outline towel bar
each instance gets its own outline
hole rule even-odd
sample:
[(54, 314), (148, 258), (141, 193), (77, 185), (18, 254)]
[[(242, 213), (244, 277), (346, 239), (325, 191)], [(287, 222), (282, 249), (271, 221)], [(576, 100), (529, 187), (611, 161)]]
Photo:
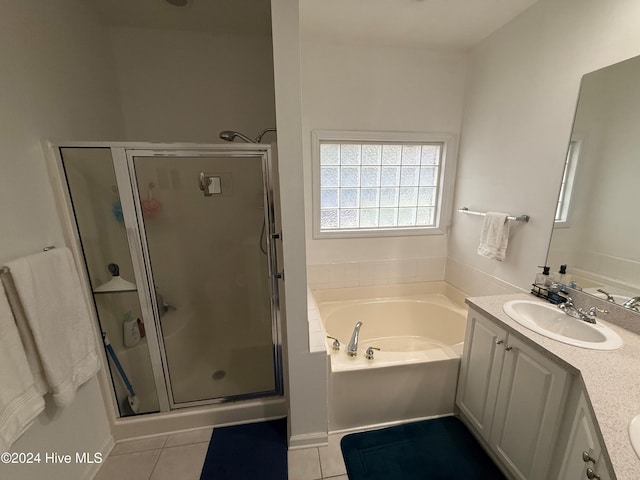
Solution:
[[(10, 271), (9, 267), (5, 266), (3, 266), (0, 268), (0, 272), (1, 274), (5, 274), (10, 273)], [(43, 248), (43, 250), (44, 252), (52, 250), (56, 248), (54, 245), (50, 245), (52, 246), (47, 246)]]
[[(457, 210), (459, 213), (463, 213), (472, 215), (481, 216), (486, 216), (486, 212), (479, 212), (470, 210), (466, 207), (462, 207)], [(525, 223), (529, 221), (530, 217), (527, 215), (514, 216), (508, 215), (507, 219), (512, 221), (523, 222)]]

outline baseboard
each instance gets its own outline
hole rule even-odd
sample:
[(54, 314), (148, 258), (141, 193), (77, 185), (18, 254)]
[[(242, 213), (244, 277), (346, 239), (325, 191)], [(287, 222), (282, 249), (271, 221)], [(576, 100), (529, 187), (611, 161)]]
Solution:
[(312, 447), (325, 446), (328, 444), (328, 432), (318, 432), (316, 433), (307, 434), (301, 435), (292, 435), (289, 440), (289, 450), (303, 449)]
[(412, 418), (393, 421), (362, 426), (343, 429), (330, 431), (329, 434), (342, 434), (356, 433), (378, 429), (390, 427), (408, 423), (423, 421), (446, 417), (454, 415), (454, 412), (429, 416)]
[[(97, 453), (101, 453), (102, 457), (102, 461), (99, 463), (87, 464), (88, 468), (85, 474), (82, 478), (90, 479), (94, 479), (102, 465), (107, 458), (114, 447), (115, 443), (113, 436), (109, 435)], [(92, 455), (93, 451), (88, 454)]]

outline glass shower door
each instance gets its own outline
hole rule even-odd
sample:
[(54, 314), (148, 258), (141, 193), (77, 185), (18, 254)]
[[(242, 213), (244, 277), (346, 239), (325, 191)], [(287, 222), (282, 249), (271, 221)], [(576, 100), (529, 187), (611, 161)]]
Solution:
[(216, 153), (205, 156), (191, 152), (156, 155), (152, 152), (129, 152), (129, 163), (134, 173), (138, 192), (137, 210), (143, 225), (151, 284), (155, 287), (156, 315), (162, 335), (161, 349), (173, 407), (275, 394), (280, 390), (277, 330), (274, 282), (270, 275), (271, 236), (273, 225), (269, 181), (269, 162), (268, 151)]

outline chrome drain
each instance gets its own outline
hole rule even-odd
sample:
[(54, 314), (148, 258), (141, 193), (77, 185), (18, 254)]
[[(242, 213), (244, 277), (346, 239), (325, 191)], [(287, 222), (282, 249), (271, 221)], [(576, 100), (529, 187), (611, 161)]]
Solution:
[(216, 370), (212, 375), (212, 379), (215, 380), (219, 380), (223, 379), (226, 375), (226, 371), (222, 370)]

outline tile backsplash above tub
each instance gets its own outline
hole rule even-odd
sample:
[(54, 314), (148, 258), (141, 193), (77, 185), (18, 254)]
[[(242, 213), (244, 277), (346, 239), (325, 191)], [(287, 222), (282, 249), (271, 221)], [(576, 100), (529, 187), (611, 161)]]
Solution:
[(446, 257), (418, 257), (414, 258), (387, 259), (372, 261), (363, 261), (343, 262), (309, 265), (307, 267), (308, 285), (313, 289), (338, 288), (432, 281), (439, 281), (444, 280)]

